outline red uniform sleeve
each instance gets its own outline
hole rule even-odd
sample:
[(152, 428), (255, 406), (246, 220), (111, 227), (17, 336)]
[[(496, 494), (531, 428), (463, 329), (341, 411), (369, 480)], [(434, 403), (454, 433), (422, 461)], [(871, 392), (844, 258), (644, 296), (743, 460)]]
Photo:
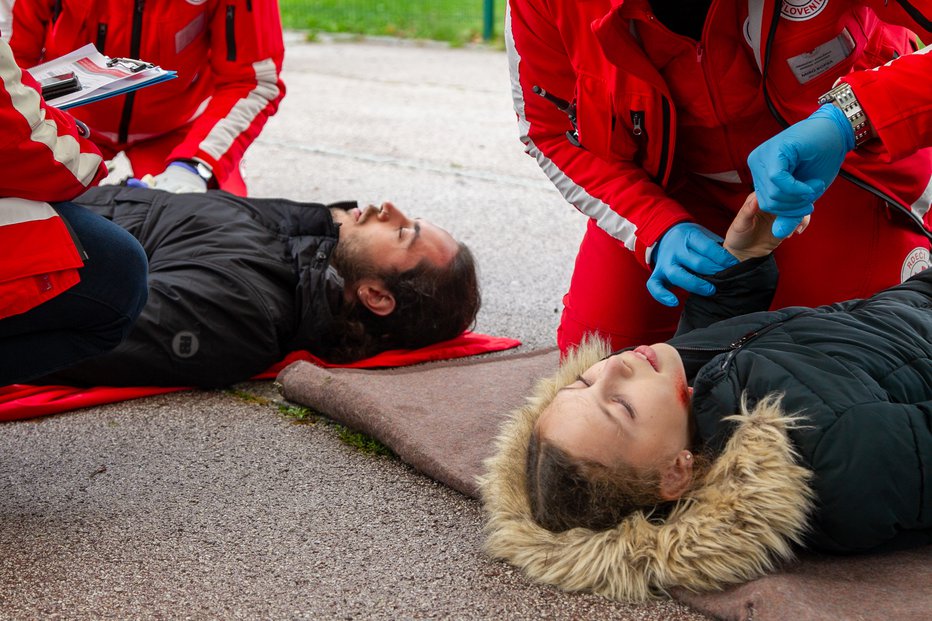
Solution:
[(72, 116), (48, 106), (42, 99), (36, 82), (14, 62), (11, 47), (4, 41), (0, 41), (0, 171), (0, 196), (52, 202), (72, 199), (105, 176), (106, 167), (98, 150), (82, 133)]
[(209, 26), (211, 41), (210, 63), (215, 83), (215, 90), (205, 111), (197, 120), (185, 140), (170, 153), (168, 160), (197, 158), (212, 166), (216, 178), (223, 179), (238, 165), (245, 151), (257, 136), (268, 119), (276, 112), (285, 90), (280, 74), (284, 53), (284, 46), (278, 6), (276, 0), (235, 0), (218, 6)]
[(932, 73), (932, 48), (926, 47), (919, 51), (899, 58), (873, 70), (856, 72), (841, 79), (850, 85), (882, 144), (885, 152), (881, 154), (885, 161), (894, 161), (909, 155), (921, 148), (932, 146), (932, 90), (928, 80)]
[[(665, 193), (640, 166), (631, 161), (609, 161), (571, 143), (565, 133), (575, 130), (568, 116), (549, 101), (533, 91), (535, 85), (568, 102), (573, 102), (579, 79), (571, 62), (556, 21), (546, 0), (509, 0), (505, 32), (515, 110), (525, 151), (534, 158), (565, 198), (626, 248), (636, 253), (639, 260), (646, 266), (654, 243), (674, 224), (690, 219), (684, 208)], [(585, 146), (586, 137), (581, 133), (580, 138)]]
[(41, 62), (43, 54), (48, 27), (52, 20), (53, 3), (48, 0), (31, 0), (25, 1), (13, 2), (13, 21), (14, 27), (11, 32), (10, 45), (20, 66), (28, 68)]

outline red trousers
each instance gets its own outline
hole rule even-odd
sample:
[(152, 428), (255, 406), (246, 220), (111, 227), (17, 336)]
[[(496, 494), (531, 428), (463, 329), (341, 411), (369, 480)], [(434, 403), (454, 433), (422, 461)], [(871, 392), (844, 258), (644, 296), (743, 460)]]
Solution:
[[(772, 308), (797, 305), (816, 306), (870, 295), (879, 290), (897, 284), (929, 265), (929, 241), (908, 218), (871, 195), (842, 179), (837, 179), (816, 205), (810, 225), (804, 233), (787, 239), (775, 252), (781, 276)], [(563, 353), (580, 343), (587, 333), (597, 333), (610, 340), (614, 349), (664, 341), (674, 334), (681, 309), (663, 306), (652, 298), (645, 287), (650, 272), (636, 260), (633, 254), (590, 221), (578, 253), (557, 336), (558, 344)], [(733, 213), (727, 209), (704, 207), (684, 194), (684, 201), (699, 223), (723, 236)]]

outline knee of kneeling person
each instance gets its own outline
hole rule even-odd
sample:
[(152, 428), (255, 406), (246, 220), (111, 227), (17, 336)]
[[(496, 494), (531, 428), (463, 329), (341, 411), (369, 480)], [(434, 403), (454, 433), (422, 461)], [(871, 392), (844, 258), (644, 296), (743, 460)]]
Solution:
[(108, 331), (113, 330), (114, 334), (119, 333), (117, 344), (124, 339), (143, 310), (148, 296), (148, 263), (145, 251), (135, 238), (126, 235), (126, 239), (119, 240), (120, 245), (112, 250), (119, 253), (120, 260), (113, 263), (117, 266), (112, 276), (115, 282), (120, 283), (119, 289), (120, 295), (114, 300), (116, 307), (114, 316), (109, 323)]

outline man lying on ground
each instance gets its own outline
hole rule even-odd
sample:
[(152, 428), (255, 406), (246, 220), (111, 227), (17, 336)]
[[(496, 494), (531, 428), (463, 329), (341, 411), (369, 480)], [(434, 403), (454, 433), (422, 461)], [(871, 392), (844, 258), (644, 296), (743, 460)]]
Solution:
[(87, 385), (152, 385), (218, 387), (247, 379), (281, 360), (290, 351), (305, 349), (330, 362), (350, 362), (395, 348), (416, 348), (455, 337), (473, 324), (481, 302), (472, 252), (444, 230), (424, 220), (409, 218), (391, 203), (361, 208), (351, 202), (327, 205), (278, 199), (241, 198), (218, 190), (200, 194), (173, 194), (149, 188), (94, 187), (75, 202), (123, 227), (141, 242), (149, 259), (149, 300), (127, 339), (112, 352), (36, 382)]

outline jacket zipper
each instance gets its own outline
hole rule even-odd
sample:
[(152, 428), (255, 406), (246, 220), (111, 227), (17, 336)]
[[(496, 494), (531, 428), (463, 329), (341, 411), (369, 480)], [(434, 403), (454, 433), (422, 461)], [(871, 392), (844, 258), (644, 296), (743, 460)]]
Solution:
[(105, 49), (106, 39), (108, 27), (107, 23), (102, 22), (98, 24), (97, 30), (96, 43), (95, 45), (97, 49), (101, 54), (105, 54)]
[(903, 10), (915, 21), (923, 27), (926, 31), (932, 30), (932, 20), (923, 15), (921, 11), (914, 6), (907, 0), (896, 0)]
[[(141, 33), (145, 0), (135, 0), (134, 6), (131, 35), (130, 57), (138, 59), (140, 55), (141, 39)], [(123, 109), (119, 128), (118, 141), (120, 144), (124, 144), (128, 141), (129, 126), (132, 116), (132, 112), (135, 96), (135, 92), (130, 92), (126, 97)]]
[(574, 104), (553, 95), (535, 84), (532, 88), (533, 92), (555, 105), (558, 110), (566, 114), (574, 129), (566, 132), (567, 139), (573, 146), (582, 147), (581, 143), (578, 136), (578, 129), (575, 103)]
[(661, 154), (658, 166), (658, 171), (656, 179), (658, 185), (664, 185), (669, 176), (668, 165), (670, 146), (671, 124), (671, 104), (666, 96), (661, 95), (662, 120), (662, 143)]
[(226, 10), (226, 32), (227, 54), (227, 61), (233, 62), (236, 61), (237, 53), (235, 31), (235, 5), (227, 5)]
[(744, 348), (747, 344), (756, 338), (789, 321), (806, 313), (800, 313), (788, 319), (774, 322), (758, 330), (754, 330), (746, 334), (724, 347), (679, 346), (675, 346), (677, 350), (683, 351), (728, 353), (720, 366), (720, 370), (724, 371), (740, 350)]
[(643, 135), (643, 131), (644, 111), (632, 111), (630, 113), (632, 124), (632, 128), (631, 132), (634, 137), (639, 138)]

